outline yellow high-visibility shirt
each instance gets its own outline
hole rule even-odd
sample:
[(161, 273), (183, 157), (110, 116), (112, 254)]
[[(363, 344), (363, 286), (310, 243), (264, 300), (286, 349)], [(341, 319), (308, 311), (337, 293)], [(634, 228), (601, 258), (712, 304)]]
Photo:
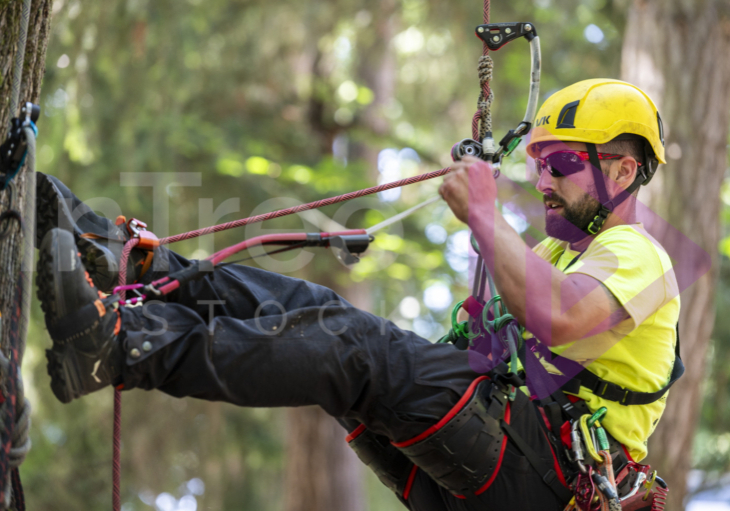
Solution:
[[(680, 307), (679, 291), (671, 260), (660, 244), (648, 234), (642, 225), (638, 224), (617, 226), (600, 233), (573, 265), (565, 269), (579, 253), (568, 248), (568, 243), (550, 237), (535, 247), (534, 252), (567, 274), (580, 273), (588, 275), (603, 283), (628, 313), (629, 317), (608, 331), (561, 346), (551, 348), (554, 352), (582, 364), (599, 377), (634, 391), (655, 393), (669, 382), (675, 356), (676, 330)], [(622, 405), (616, 402), (604, 400), (581, 386), (578, 396), (585, 401), (592, 412), (604, 406), (609, 410), (601, 424), (626, 447), (635, 461), (641, 461), (647, 454), (647, 442), (664, 412), (668, 393), (656, 402), (646, 405)], [(558, 372), (552, 365), (542, 362), (550, 372)]]

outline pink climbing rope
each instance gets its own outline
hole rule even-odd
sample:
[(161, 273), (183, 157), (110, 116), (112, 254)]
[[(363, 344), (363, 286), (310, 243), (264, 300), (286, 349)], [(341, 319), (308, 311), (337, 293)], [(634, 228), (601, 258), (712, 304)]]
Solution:
[[(479, 134), (479, 124), (482, 117), (482, 113), (481, 109), (477, 109), (472, 120), (472, 137), (473, 139), (481, 142)], [(483, 7), (483, 24), (489, 24), (490, 18), (490, 0), (485, 0)], [(491, 94), (491, 90), (489, 81), (482, 84), (482, 92), (481, 97), (485, 98), (489, 98)], [(489, 54), (489, 49), (485, 41), (483, 43), (483, 57), (487, 57)]]
[[(275, 218), (281, 217), (342, 202), (396, 188), (440, 177), (450, 172), (450, 167), (380, 185), (317, 201), (234, 221), (188, 232), (160, 239), (160, 244), (168, 244), (230, 229)], [(120, 276), (125, 274), (121, 272)]]

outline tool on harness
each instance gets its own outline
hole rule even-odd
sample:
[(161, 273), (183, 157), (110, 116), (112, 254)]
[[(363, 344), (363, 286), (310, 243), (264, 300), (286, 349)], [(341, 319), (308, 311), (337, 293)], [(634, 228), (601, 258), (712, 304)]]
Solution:
[[(656, 476), (656, 471), (651, 472), (651, 467), (631, 461), (621, 461), (621, 450), (612, 456), (609, 450), (614, 448), (606, 437), (604, 442), (597, 433), (601, 429), (600, 422), (607, 412), (603, 407), (592, 414), (583, 414), (580, 419), (571, 421), (571, 454), (570, 461), (578, 467), (579, 471), (572, 486), (575, 497), (566, 506), (565, 511), (574, 511), (578, 508), (582, 511), (629, 511), (648, 510), (650, 505), (652, 511), (663, 511), (668, 490), (665, 482)], [(585, 463), (583, 445), (590, 454), (590, 463)], [(648, 490), (643, 495), (639, 491), (642, 486)], [(619, 464), (615, 467), (614, 456)], [(652, 490), (654, 481), (658, 486)]]
[(0, 147), (0, 190), (4, 190), (21, 169), (25, 161), (27, 155), (28, 145), (24, 129), (29, 126), (37, 136), (38, 131), (35, 124), (39, 118), (40, 112), (40, 107), (30, 102), (26, 102), (21, 109), (19, 116), (11, 119), (6, 141)]
[(596, 509), (595, 505), (598, 498), (596, 494), (596, 486), (592, 477), (593, 473), (593, 468), (589, 466), (586, 473), (579, 474), (575, 484), (574, 497), (568, 504), (567, 510), (576, 508), (583, 510), (588, 510), (593, 511)]
[(607, 509), (611, 511), (621, 511), (621, 506), (617, 489), (614, 472), (612, 457), (608, 450), (601, 450), (599, 453), (603, 460), (599, 465), (599, 471), (592, 476), (596, 482), (597, 487), (600, 491), (602, 495), (602, 500), (606, 501)]
[(493, 164), (497, 175), (503, 158), (510, 155), (519, 144), (522, 138), (530, 131), (537, 109), (539, 98), (539, 92), (541, 65), (540, 41), (533, 23), (497, 23), (480, 25), (476, 29), (476, 34), (487, 46), (492, 52), (498, 50), (508, 43), (523, 36), (530, 42), (531, 60), (531, 80), (527, 108), (524, 118), (515, 129), (510, 130), (500, 141), (498, 147), (495, 146), (491, 131), (487, 132), (485, 137), (480, 141), (472, 139), (465, 139), (453, 146), (451, 152), (452, 159), (456, 161), (460, 160), (465, 156), (473, 156)]

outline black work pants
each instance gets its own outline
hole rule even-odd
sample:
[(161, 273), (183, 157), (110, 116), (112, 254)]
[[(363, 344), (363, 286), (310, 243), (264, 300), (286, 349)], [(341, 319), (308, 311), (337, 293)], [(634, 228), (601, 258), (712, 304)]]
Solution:
[[(468, 353), (443, 344), (434, 344), (381, 318), (351, 306), (332, 291), (319, 285), (244, 266), (232, 265), (221, 268), (202, 279), (185, 284), (164, 301), (147, 303), (144, 308), (122, 308), (122, 345), (127, 355), (123, 377), (125, 388), (157, 389), (177, 397), (188, 396), (246, 406), (268, 407), (318, 405), (334, 417), (359, 421), (371, 431), (399, 443), (419, 435), (447, 414), (479, 374), (470, 369)], [(508, 441), (500, 472), (490, 487), (477, 497), (457, 499), (418, 469), (409, 492), (407, 506), (413, 511), (522, 510), (558, 510), (564, 507), (517, 449)], [(512, 424), (539, 455), (552, 464), (549, 443), (539, 427), (536, 408), (528, 401), (512, 419)], [(174, 272), (190, 264), (186, 259), (164, 249), (157, 256), (170, 258), (169, 272)]]

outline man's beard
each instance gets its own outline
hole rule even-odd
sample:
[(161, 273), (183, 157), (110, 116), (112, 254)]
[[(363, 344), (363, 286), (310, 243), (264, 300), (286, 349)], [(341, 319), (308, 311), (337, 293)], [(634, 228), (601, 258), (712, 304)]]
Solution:
[(589, 192), (575, 203), (568, 205), (563, 198), (556, 194), (553, 194), (544, 198), (556, 202), (564, 208), (560, 214), (546, 215), (546, 233), (551, 237), (572, 243), (579, 242), (588, 235), (585, 231), (593, 220), (599, 210), (600, 204)]

